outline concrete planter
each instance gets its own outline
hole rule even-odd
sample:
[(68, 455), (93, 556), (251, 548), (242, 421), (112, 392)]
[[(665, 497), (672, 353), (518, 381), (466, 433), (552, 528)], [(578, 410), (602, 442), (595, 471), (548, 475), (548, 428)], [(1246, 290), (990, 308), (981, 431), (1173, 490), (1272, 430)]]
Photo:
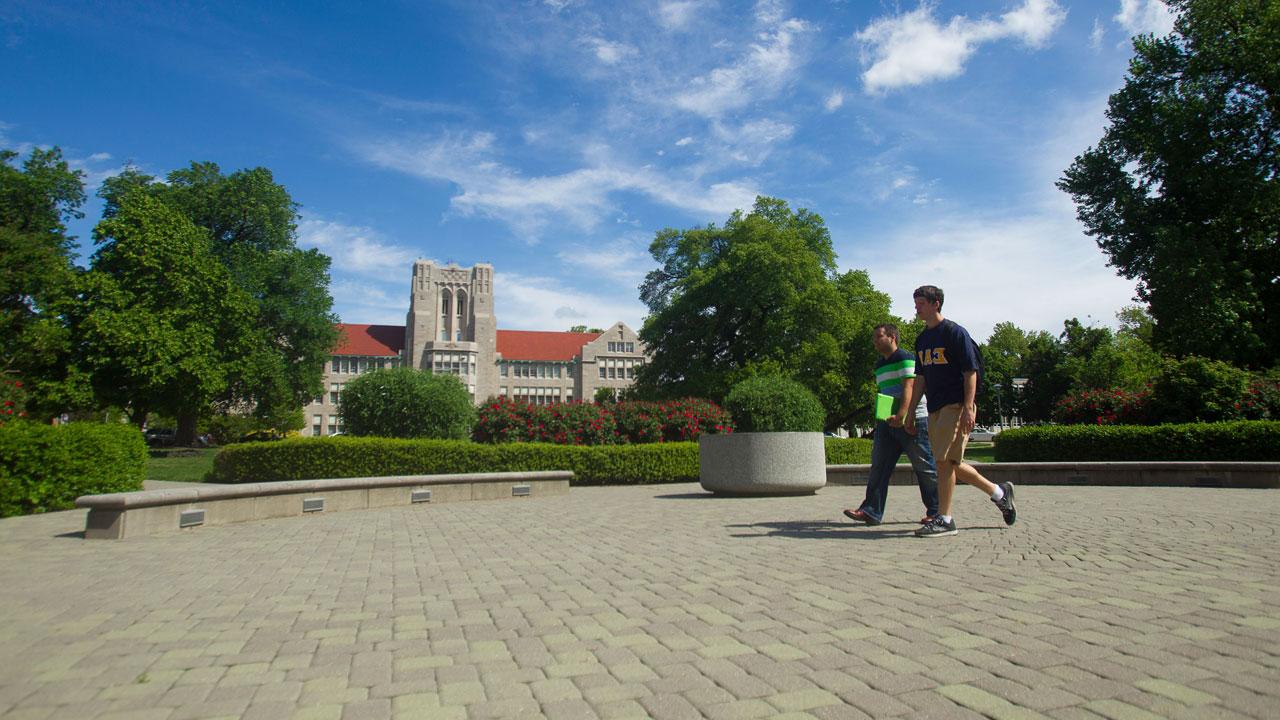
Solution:
[(826, 471), (824, 442), (821, 432), (770, 432), (766, 433), (736, 433), (724, 435), (701, 435), (699, 442), (700, 481), (703, 488), (714, 493), (733, 495), (789, 495), (812, 494), (826, 484)]

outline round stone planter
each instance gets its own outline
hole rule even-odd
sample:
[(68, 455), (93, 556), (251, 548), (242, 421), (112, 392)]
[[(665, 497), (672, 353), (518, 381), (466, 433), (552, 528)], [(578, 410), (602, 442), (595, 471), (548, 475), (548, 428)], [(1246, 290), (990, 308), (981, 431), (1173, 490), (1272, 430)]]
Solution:
[(789, 495), (812, 494), (826, 484), (826, 471), (824, 441), (821, 432), (768, 432), (764, 433), (736, 433), (724, 435), (701, 435), (699, 442), (700, 482), (703, 488), (714, 493), (730, 495)]

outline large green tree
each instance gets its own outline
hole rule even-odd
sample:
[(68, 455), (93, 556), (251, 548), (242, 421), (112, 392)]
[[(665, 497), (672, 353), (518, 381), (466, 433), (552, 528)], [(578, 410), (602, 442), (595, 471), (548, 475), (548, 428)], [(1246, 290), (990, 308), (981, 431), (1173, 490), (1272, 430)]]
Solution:
[[(190, 167), (171, 172), (163, 183), (132, 169), (104, 183), (101, 194), (106, 202), (104, 213), (108, 220), (121, 210), (121, 199), (136, 191), (146, 194), (182, 215), (206, 234), (212, 256), (225, 268), (234, 285), (251, 299), (255, 331), (241, 341), (223, 387), (213, 396), (214, 406), (226, 411), (251, 405), (259, 417), (284, 423), (310, 398), (320, 393), (324, 364), (338, 339), (329, 291), (329, 259), (317, 251), (299, 249), (296, 244), (297, 205), (266, 168), (255, 168), (224, 174), (215, 163), (192, 163)], [(181, 436), (190, 419), (179, 418)]]
[(863, 392), (865, 381), (871, 377), (870, 326), (888, 317), (889, 298), (875, 291), (864, 272), (838, 274), (829, 232), (820, 216), (805, 209), (792, 211), (784, 200), (760, 196), (749, 214), (735, 211), (722, 228), (712, 225), (684, 230), (666, 229), (658, 232), (649, 250), (660, 266), (649, 273), (639, 291), (650, 312), (639, 334), (651, 353), (651, 361), (642, 370), (636, 383), (642, 395), (701, 396), (720, 401), (739, 381), (760, 374), (783, 374), (803, 383), (818, 396), (827, 412), (827, 427), (838, 426), (869, 405), (870, 394)]
[(127, 407), (134, 422), (141, 425), (152, 411), (180, 418), (196, 418), (226, 386), (229, 378), (242, 370), (238, 358), (249, 358), (255, 330), (254, 304), (212, 252), (208, 235), (182, 214), (140, 190), (118, 197), (113, 214), (94, 229), (99, 246), (89, 271), (80, 279), (81, 298), (71, 319), (76, 333), (80, 360), (92, 376), (94, 387), (102, 403)]
[(1134, 39), (1135, 52), (1124, 86), (1109, 99), (1108, 125), (1100, 142), (1077, 158), (1057, 185), (1074, 197), (1080, 219), (1125, 278), (1138, 279), (1138, 292), (1156, 320), (1153, 341), (1158, 349), (1181, 356), (1196, 354), (1254, 367), (1274, 365), (1280, 350), (1280, 182), (1280, 4), (1272, 0), (1168, 0), (1178, 15), (1173, 33), (1165, 37), (1142, 36)]
[(0, 376), (23, 383), (29, 390), (32, 416), (46, 416), (92, 401), (83, 375), (69, 361), (70, 335), (61, 314), (61, 306), (73, 295), (76, 269), (72, 261), (76, 240), (67, 233), (66, 221), (84, 216), (79, 209), (85, 200), (82, 171), (69, 168), (59, 148), (32, 150), (19, 169), (11, 164), (18, 154), (8, 150), (0, 151)]

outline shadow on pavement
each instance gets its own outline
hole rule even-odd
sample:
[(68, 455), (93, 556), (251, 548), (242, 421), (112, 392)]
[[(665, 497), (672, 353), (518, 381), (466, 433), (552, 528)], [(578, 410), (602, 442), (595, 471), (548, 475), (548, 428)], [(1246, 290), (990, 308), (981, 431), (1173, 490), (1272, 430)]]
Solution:
[(73, 531), (59, 534), (54, 537), (58, 538), (64, 538), (85, 539), (85, 533), (84, 529), (79, 531)]
[(753, 528), (764, 532), (732, 534), (732, 537), (772, 537), (776, 536), (809, 539), (829, 539), (836, 538), (861, 540), (908, 537), (912, 535), (918, 524), (909, 522), (887, 523), (876, 526), (855, 525), (847, 522), (769, 522), (745, 524), (727, 525), (728, 528)]

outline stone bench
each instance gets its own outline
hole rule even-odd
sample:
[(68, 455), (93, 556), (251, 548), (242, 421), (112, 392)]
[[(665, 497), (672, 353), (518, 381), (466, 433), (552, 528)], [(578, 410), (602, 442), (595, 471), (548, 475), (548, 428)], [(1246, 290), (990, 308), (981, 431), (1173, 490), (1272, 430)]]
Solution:
[[(1130, 462), (1045, 462), (971, 463), (983, 476), (996, 483), (1010, 481), (1017, 485), (1158, 486), (1233, 488), (1280, 488), (1280, 463), (1275, 462), (1153, 461)], [(828, 465), (827, 479), (828, 485), (866, 485), (871, 465)], [(910, 465), (902, 464), (896, 467), (890, 482), (895, 485), (916, 485)]]
[(81, 496), (75, 506), (88, 509), (85, 537), (115, 539), (181, 531), (203, 526), (349, 510), (461, 501), (556, 495), (568, 493), (572, 471), (541, 471), (323, 479), (230, 485), (204, 485), (186, 488)]

